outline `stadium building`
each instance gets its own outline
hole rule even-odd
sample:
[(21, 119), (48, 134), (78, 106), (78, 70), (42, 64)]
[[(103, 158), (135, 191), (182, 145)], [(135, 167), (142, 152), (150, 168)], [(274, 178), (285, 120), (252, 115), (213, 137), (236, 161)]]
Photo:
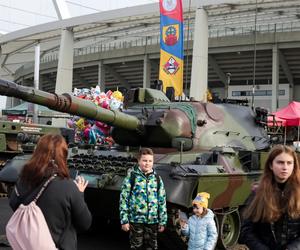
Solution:
[[(291, 101), (300, 99), (300, 2), (296, 0), (245, 0), (235, 1), (221, 0), (191, 1), (185, 0), (183, 4), (184, 10), (184, 88), (186, 95), (190, 96), (189, 90), (192, 82), (206, 85), (216, 98), (248, 99), (250, 103), (254, 100), (254, 106), (262, 106), (273, 111)], [(71, 18), (67, 18), (30, 27), (0, 36), (0, 77), (27, 86), (34, 86), (35, 62), (40, 62), (39, 67), (38, 88), (45, 91), (69, 92), (74, 88), (92, 87), (98, 84), (103, 89), (124, 89), (140, 87), (150, 87), (159, 78), (160, 38), (160, 26), (159, 3), (141, 5), (96, 13)], [(207, 78), (192, 78), (192, 69), (197, 58), (207, 63)], [(195, 44), (200, 34), (200, 39), (208, 40), (208, 57), (203, 59), (194, 50), (202, 44)], [(8, 99), (7, 108), (19, 104), (19, 100)], [(206, 83), (201, 83), (204, 79), (208, 79)], [(252, 94), (254, 88), (254, 98)]]

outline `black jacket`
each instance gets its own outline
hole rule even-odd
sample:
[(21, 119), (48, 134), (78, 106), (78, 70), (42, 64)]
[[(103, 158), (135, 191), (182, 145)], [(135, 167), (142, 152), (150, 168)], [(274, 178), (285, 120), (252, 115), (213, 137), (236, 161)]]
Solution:
[[(84, 200), (84, 195), (78, 189), (75, 183), (70, 179), (62, 179), (57, 177), (51, 181), (37, 202), (38, 207), (39, 206), (43, 213), (53, 239), (57, 248), (64, 250), (73, 250), (77, 249), (77, 237), (76, 230), (86, 230), (90, 227), (92, 219), (90, 212)], [(10, 199), (10, 205), (14, 211), (16, 210), (21, 203), (27, 205), (33, 200), (41, 188), (44, 183), (32, 190), (18, 182), (17, 185), (17, 189), (20, 195), (19, 198), (13, 190)]]
[[(250, 250), (286, 250), (284, 249), (293, 250), (300, 250), (300, 219), (293, 219), (289, 218), (287, 214), (284, 214), (278, 222), (272, 223), (253, 222), (249, 219), (244, 220), (242, 223), (239, 242), (243, 244), (247, 245)], [(255, 193), (250, 195), (247, 203), (250, 203), (254, 197)]]

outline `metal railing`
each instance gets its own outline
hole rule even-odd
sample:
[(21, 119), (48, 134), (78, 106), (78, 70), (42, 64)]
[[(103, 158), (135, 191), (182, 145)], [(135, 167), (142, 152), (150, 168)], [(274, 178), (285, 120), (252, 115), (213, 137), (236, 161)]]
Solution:
[[(209, 38), (217, 38), (230, 36), (252, 35), (255, 31), (260, 34), (269, 33), (287, 32), (300, 31), (300, 22), (288, 22), (290, 23), (268, 24), (257, 25), (256, 30), (254, 26), (242, 27), (236, 27), (234, 28), (226, 27), (223, 29), (209, 29)], [(134, 47), (156, 45), (160, 44), (160, 36), (158, 35), (156, 36), (139, 38), (134, 40), (126, 41), (111, 41), (96, 45), (90, 45), (85, 47), (79, 48), (74, 49), (74, 57), (78, 56), (82, 56), (90, 54), (99, 53), (119, 49), (128, 49)], [(47, 63), (58, 60), (58, 51), (56, 51), (46, 55), (41, 59), (41, 63)], [(185, 31), (184, 37), (184, 41), (187, 41), (188, 36), (190, 41), (193, 40), (194, 35), (194, 31), (191, 29), (189, 36)]]

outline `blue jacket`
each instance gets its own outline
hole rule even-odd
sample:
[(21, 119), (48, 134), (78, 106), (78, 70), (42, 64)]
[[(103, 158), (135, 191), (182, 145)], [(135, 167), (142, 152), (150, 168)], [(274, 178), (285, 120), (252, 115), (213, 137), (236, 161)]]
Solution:
[(218, 235), (214, 219), (214, 215), (212, 211), (208, 208), (208, 213), (203, 217), (202, 218), (195, 215), (191, 216), (188, 221), (188, 223), (185, 228), (182, 228), (182, 234), (189, 237), (188, 248), (188, 250), (213, 250), (215, 247), (217, 241)]

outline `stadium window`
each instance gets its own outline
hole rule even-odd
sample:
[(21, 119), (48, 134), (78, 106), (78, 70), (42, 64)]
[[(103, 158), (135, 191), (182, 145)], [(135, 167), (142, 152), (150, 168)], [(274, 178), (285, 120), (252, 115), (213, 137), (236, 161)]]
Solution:
[(240, 91), (232, 91), (232, 96), (241, 96), (241, 95)]
[(255, 91), (255, 96), (266, 96), (267, 94), (266, 90), (259, 90)]
[[(285, 95), (285, 91), (286, 90), (283, 89), (279, 90), (278, 94), (281, 96), (284, 96)], [(272, 96), (272, 90), (267, 90), (266, 93), (267, 91), (266, 95), (268, 96)]]
[(284, 96), (285, 94), (285, 90), (283, 89), (284, 90), (279, 90), (279, 95)]
[[(252, 91), (232, 91), (232, 96), (238, 97), (239, 96), (252, 96)], [(256, 90), (255, 92), (255, 96), (272, 96), (272, 90)], [(281, 96), (284, 96), (285, 95), (285, 91), (286, 90), (282, 89), (277, 93)]]

